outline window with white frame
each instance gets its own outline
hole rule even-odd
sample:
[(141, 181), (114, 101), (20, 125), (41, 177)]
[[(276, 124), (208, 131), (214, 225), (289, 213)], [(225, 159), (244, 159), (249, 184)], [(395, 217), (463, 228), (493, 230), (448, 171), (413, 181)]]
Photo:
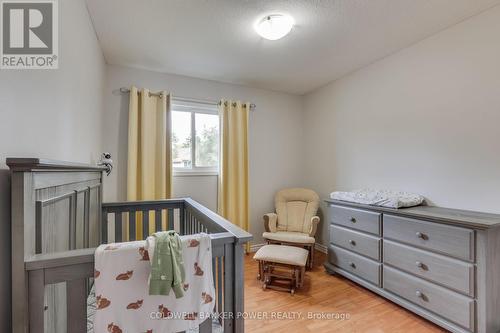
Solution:
[(219, 142), (219, 118), (217, 106), (208, 104), (177, 102), (174, 100), (172, 106), (172, 158), (173, 168), (175, 173), (217, 173), (219, 166), (220, 147)]

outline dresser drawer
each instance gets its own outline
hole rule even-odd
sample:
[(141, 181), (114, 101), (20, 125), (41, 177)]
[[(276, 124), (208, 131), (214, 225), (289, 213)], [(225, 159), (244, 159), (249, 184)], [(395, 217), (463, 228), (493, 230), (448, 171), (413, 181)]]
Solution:
[(329, 262), (340, 268), (341, 268), (357, 276), (378, 286), (380, 286), (381, 269), (381, 264), (336, 246), (330, 245), (328, 250)]
[(384, 274), (384, 289), (410, 301), (447, 319), (470, 330), (474, 331), (474, 313), (475, 301), (468, 297), (459, 294), (421, 279), (388, 267), (384, 266), (383, 270)]
[(354, 229), (366, 232), (377, 235), (381, 235), (381, 214), (379, 213), (367, 211), (344, 207), (339, 206), (331, 205), (329, 209), (330, 211), (330, 222), (333, 224), (344, 226)]
[(451, 256), (469, 261), (474, 261), (474, 230), (423, 221), (384, 214), (384, 220), (383, 224), (384, 232), (384, 238), (395, 240), (420, 247), (426, 249), (438, 252)]
[(363, 255), (378, 261), (380, 261), (381, 246), (381, 242), (380, 238), (372, 236), (359, 232), (341, 227), (340, 226), (330, 225), (330, 242), (333, 244)]
[(454, 259), (430, 252), (414, 248), (389, 241), (384, 241), (383, 252), (384, 263), (426, 279), (463, 293), (472, 297), (474, 296), (474, 265), (469, 263)]

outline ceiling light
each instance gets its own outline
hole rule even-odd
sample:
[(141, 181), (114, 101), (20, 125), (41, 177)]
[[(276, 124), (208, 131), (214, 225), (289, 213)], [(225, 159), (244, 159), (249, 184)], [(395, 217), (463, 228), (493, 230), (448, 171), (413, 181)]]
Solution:
[(271, 40), (277, 40), (287, 35), (291, 30), (294, 24), (293, 18), (289, 16), (280, 14), (274, 14), (272, 15), (268, 15), (263, 18), (255, 25), (255, 29), (258, 34), (264, 38)]

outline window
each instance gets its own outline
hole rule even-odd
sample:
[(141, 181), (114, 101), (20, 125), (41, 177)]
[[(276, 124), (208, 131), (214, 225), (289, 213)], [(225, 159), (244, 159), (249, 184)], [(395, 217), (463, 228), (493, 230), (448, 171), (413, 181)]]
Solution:
[(190, 173), (217, 173), (219, 165), (219, 120), (218, 111), (216, 106), (196, 103), (173, 102), (172, 109), (172, 157), (174, 172), (179, 173), (185, 172)]

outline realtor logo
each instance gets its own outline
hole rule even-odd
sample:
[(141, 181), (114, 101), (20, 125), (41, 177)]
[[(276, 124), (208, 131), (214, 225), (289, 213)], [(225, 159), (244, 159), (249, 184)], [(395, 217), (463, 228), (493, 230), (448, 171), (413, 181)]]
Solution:
[(23, 1), (1, 0), (0, 5), (1, 33), (0, 54), (1, 58), (0, 69), (54, 69), (58, 68), (58, 29), (57, 0), (41, 0)]

